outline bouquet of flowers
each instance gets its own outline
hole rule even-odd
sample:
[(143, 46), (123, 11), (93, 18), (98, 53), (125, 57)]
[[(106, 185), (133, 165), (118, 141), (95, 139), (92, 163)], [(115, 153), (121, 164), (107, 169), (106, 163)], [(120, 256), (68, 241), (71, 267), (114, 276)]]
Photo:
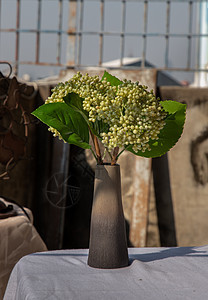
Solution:
[[(60, 83), (52, 90), (52, 94), (45, 102), (45, 104), (36, 109), (32, 114), (49, 126), (49, 130), (56, 136), (68, 143), (73, 144), (85, 149), (90, 149), (97, 161), (97, 164), (103, 164), (103, 158), (101, 154), (99, 143), (101, 142), (105, 148), (105, 153), (108, 153), (112, 165), (116, 164), (119, 156), (125, 150), (129, 151), (137, 155), (145, 157), (157, 157), (163, 155), (175, 145), (182, 133), (185, 120), (186, 105), (175, 101), (162, 101), (154, 95), (153, 91), (147, 91), (148, 87), (143, 85), (138, 82), (132, 82), (129, 80), (122, 81), (105, 71), (102, 79), (96, 76), (83, 75), (79, 72), (70, 79), (64, 83)], [(94, 146), (89, 143), (89, 136), (91, 135)]]

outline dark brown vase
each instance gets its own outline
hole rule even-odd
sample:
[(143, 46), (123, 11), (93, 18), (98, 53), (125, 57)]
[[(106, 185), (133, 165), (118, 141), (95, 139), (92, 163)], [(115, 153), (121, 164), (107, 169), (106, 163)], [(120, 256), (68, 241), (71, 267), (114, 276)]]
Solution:
[(88, 265), (92, 267), (108, 269), (115, 268), (119, 268), (128, 266), (128, 255), (126, 237), (125, 223), (122, 204), (121, 191), (120, 166), (118, 165), (110, 166), (112, 165), (97, 165), (95, 171), (94, 195), (91, 219), (90, 241), (89, 248)]

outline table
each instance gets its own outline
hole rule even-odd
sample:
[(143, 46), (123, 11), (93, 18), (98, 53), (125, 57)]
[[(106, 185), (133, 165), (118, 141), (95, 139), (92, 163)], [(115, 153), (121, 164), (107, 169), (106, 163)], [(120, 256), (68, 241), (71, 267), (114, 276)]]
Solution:
[(149, 300), (154, 299), (167, 300), (189, 300), (193, 299), (208, 300), (208, 246), (200, 247), (153, 248), (129, 248), (130, 266), (121, 269), (107, 270), (95, 269), (88, 266), (87, 261), (88, 250), (65, 250), (51, 251), (28, 255), (22, 258), (16, 265), (13, 270), (9, 280), (5, 295), (4, 300), (42, 299), (79, 300), (100, 300), (104, 299), (109, 300)]
[[(46, 251), (47, 249), (45, 244), (38, 233), (33, 225), (33, 216), (31, 210), (25, 208), (30, 220), (28, 218), (25, 214), (17, 205), (4, 201), (7, 204), (12, 204), (16, 213), (16, 216), (11, 217), (4, 219), (0, 219), (0, 300), (4, 298), (3, 297), (10, 274), (13, 268), (19, 259), (28, 254), (33, 253), (39, 251)], [(1, 198), (2, 202), (4, 200)]]

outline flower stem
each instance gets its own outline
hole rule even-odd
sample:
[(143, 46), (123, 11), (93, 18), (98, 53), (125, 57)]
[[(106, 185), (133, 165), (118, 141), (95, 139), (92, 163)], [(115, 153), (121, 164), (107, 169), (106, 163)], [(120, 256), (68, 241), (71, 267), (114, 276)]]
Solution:
[(119, 152), (116, 159), (118, 160), (119, 156), (127, 149), (125, 147), (124, 149), (121, 150), (123, 151), (120, 151), (120, 154)]
[(90, 148), (91, 151), (93, 155), (97, 162), (98, 162), (98, 161), (97, 157), (92, 148)]
[(108, 149), (106, 148), (105, 148), (108, 154), (112, 161), (112, 156)]
[(117, 160), (117, 156), (119, 151), (119, 147), (115, 147), (113, 151), (112, 160), (111, 161), (111, 165), (115, 165)]
[(94, 145), (97, 158), (97, 164), (103, 164), (102, 156), (101, 155), (100, 148), (99, 146), (97, 137), (94, 135), (90, 129), (89, 127), (89, 129), (92, 139)]

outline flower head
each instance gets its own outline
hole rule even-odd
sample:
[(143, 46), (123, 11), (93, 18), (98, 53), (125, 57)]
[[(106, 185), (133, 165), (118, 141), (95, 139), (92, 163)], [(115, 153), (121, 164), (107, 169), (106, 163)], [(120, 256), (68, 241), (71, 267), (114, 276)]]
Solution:
[[(149, 140), (157, 140), (160, 132), (163, 128), (165, 124), (166, 113), (163, 109), (160, 103), (159, 98), (157, 99), (152, 91), (148, 91), (146, 86), (126, 80), (117, 86), (112, 86), (106, 79), (100, 80), (98, 76), (90, 76), (87, 74), (83, 75), (79, 72), (65, 83), (59, 83), (53, 90), (52, 94), (46, 101), (46, 103), (60, 102), (64, 102), (63, 98), (68, 94), (73, 92), (79, 95), (83, 100), (82, 104), (85, 111), (88, 112), (89, 121), (93, 123), (101, 120), (108, 125), (108, 131), (100, 134), (103, 144), (110, 151), (116, 147), (125, 147), (131, 145), (134, 152), (150, 150)], [(51, 128), (50, 129), (56, 135), (59, 133)]]

